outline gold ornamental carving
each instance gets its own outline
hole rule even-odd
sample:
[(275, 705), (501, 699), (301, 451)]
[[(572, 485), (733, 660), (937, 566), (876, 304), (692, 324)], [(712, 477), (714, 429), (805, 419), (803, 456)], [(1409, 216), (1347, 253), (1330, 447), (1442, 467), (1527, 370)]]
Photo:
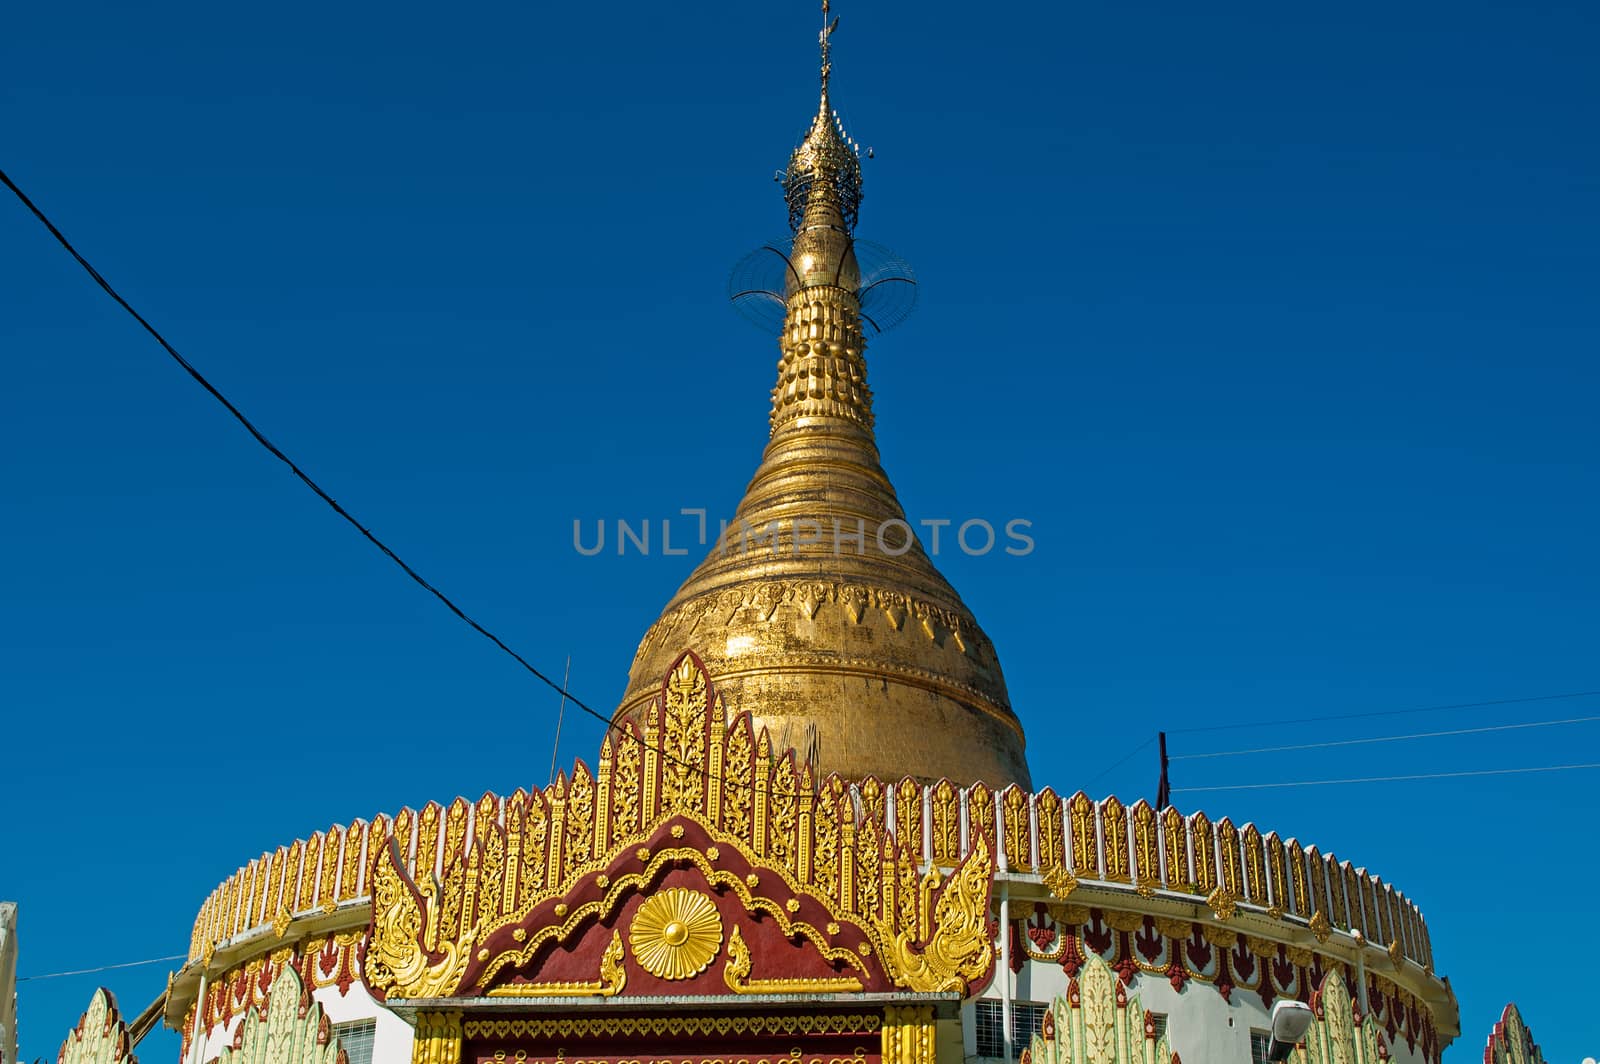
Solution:
[(936, 1031), (932, 1006), (887, 1006), (884, 1011), (884, 1021), (881, 1043), (881, 1057), (883, 1064), (934, 1064), (937, 1058), (936, 1045)]
[[(606, 736), (596, 774), (582, 766), (549, 790), (400, 811), (391, 830), (385, 817), (316, 833), (311, 842), (264, 855), (224, 883), (201, 908), (191, 943), (193, 960), (222, 956), (217, 943), (273, 927), (267, 948), (298, 940), (303, 922), (334, 909), (372, 906), (386, 933), (373, 952), (373, 977), (405, 997), (452, 981), (484, 946), (460, 936), (474, 924), (480, 941), (501, 920), (519, 920), (531, 906), (564, 892), (584, 870), (595, 871), (594, 887), (609, 890), (606, 866), (630, 845), (642, 864), (651, 862), (650, 831), (661, 815), (660, 770), (668, 760), (656, 751), (655, 805), (644, 804), (649, 780), (643, 738), (633, 731)], [(759, 732), (724, 717), (694, 778), (720, 778), (722, 787), (708, 789), (702, 823), (785, 870), (759, 876), (762, 888), (791, 887), (837, 902), (851, 860), (856, 862), (860, 833), (839, 804), (851, 794), (842, 780), (805, 780), (805, 770), (769, 744), (757, 758)], [(1333, 860), (1270, 833), (1264, 837), (1270, 904), (1235, 896), (1235, 907), (1316, 932), (1331, 922), (1313, 892), (1313, 867), (1326, 892)], [(894, 786), (893, 821), (883, 832), (914, 841), (927, 834), (934, 862), (946, 869), (964, 860), (973, 830), (962, 815), (962, 791), (946, 780), (926, 788), (907, 778)], [(1077, 849), (1068, 846), (1070, 826), (1092, 842), (1102, 817), (1088, 796), (1074, 796), (1069, 806), (1047, 789), (1033, 798), (1039, 876), (1057, 900), (1077, 895)], [(1355, 915), (1378, 926), (1351, 928), (1376, 945), (1400, 946), (1396, 968), (1410, 963), (1432, 978), (1427, 926), (1413, 904), (1391, 886), (1372, 880), (1373, 916), (1361, 905)], [(1189, 845), (1214, 829), (1169, 808), (1161, 812), (1161, 890), (1204, 895), (1192, 871)], [(272, 865), (295, 858), (280, 874), (279, 900), (295, 897), (294, 912), (267, 898)], [(1085, 880), (1103, 882), (1098, 855), (1082, 848)], [(700, 707), (693, 675), (683, 698), (693, 730)], [(909, 887), (894, 885), (896, 905), (914, 904), (918, 868)], [(471, 893), (466, 855), (476, 851), (480, 871)], [(415, 918), (419, 933), (390, 938), (387, 932)], [(553, 912), (563, 921), (579, 905), (560, 902)], [(1249, 827), (1237, 833), (1244, 848), (1256, 838)], [(754, 852), (758, 815), (764, 855)], [(530, 926), (515, 941), (526, 945), (537, 932)], [(397, 862), (387, 860), (391, 841), (400, 843)], [(658, 745), (669, 726), (657, 717)], [(463, 925), (468, 898), (477, 910)], [(1008, 811), (1005, 827), (1011, 833), (1017, 821)], [(800, 838), (807, 815), (811, 837)], [(773, 899), (787, 907), (792, 895)], [(1251, 850), (1245, 849), (1247, 881)]]
[(1064, 899), (1077, 889), (1079, 880), (1066, 868), (1057, 866), (1047, 871), (1042, 878), (1043, 884), (1056, 899)]
[[(466, 929), (459, 939), (452, 941), (439, 935), (437, 919), (429, 920), (425, 929), (422, 904), (400, 873), (398, 845), (392, 838), (389, 843), (392, 859), (374, 862), (373, 889), (373, 933), (365, 961), (368, 984), (391, 987), (399, 997), (414, 999), (449, 996), (466, 965), (476, 936), (476, 928)], [(423, 897), (430, 900), (437, 889), (430, 876)], [(430, 965), (428, 958), (430, 952), (442, 953), (442, 959)]]
[(1136, 932), (1143, 926), (1144, 915), (1138, 912), (1117, 910), (1105, 911), (1103, 918), (1106, 924), (1114, 930), (1122, 932)]
[(1252, 936), (1246, 936), (1246, 948), (1252, 955), (1264, 959), (1269, 959), (1275, 956), (1278, 947), (1276, 943), (1271, 940)]
[(1193, 924), (1185, 919), (1166, 917), (1156, 917), (1154, 923), (1158, 932), (1167, 937), (1181, 941), (1188, 939), (1192, 932)]
[(463, 1022), (461, 1012), (421, 1012), (417, 1015), (413, 1039), (412, 1064), (461, 1064), (463, 1052)]
[(1218, 920), (1225, 922), (1232, 919), (1237, 912), (1238, 898), (1224, 886), (1218, 886), (1211, 891), (1206, 900), (1209, 906)]
[(610, 943), (601, 958), (599, 978), (593, 981), (537, 982), (513, 983), (487, 990), (487, 995), (497, 997), (586, 997), (590, 996), (613, 997), (626, 987), (626, 971), (623, 963), (625, 952), (620, 932), (614, 931)]
[(723, 938), (722, 920), (712, 900), (703, 893), (683, 888), (674, 888), (648, 898), (638, 909), (629, 929), (629, 945), (638, 964), (653, 975), (670, 980), (690, 978), (705, 970), (720, 950)]
[(863, 984), (856, 977), (772, 978), (751, 978), (752, 955), (738, 928), (734, 926), (728, 938), (728, 960), (724, 970), (724, 979), (727, 986), (737, 994), (809, 993), (854, 993), (863, 990)]
[[(969, 857), (944, 886), (933, 914), (934, 934), (924, 947), (917, 949), (910, 929), (899, 932), (891, 941), (887, 958), (898, 985), (919, 992), (965, 991), (970, 984), (988, 972), (994, 961), (994, 948), (988, 919), (993, 863), (986, 839), (978, 834)], [(922, 881), (925, 898), (938, 883), (938, 873), (935, 869)]]
[[(854, 787), (835, 777), (818, 780), (744, 713), (729, 714), (699, 660), (688, 654), (676, 663), (641, 733), (630, 723), (608, 738), (595, 774), (581, 765), (550, 788), (451, 806), (450, 812), (396, 817), (400, 838), (375, 838), (377, 861), (363, 872), (373, 891), (374, 921), (362, 976), (377, 996), (406, 1000), (483, 996), (620, 995), (623, 950), (659, 978), (702, 979), (693, 992), (806, 993), (967, 990), (987, 977), (995, 962), (989, 907), (998, 853), (995, 838), (965, 806), (992, 811), (996, 796), (982, 788), (962, 792), (946, 781), (910, 792), (903, 784)], [(1183, 831), (1188, 867), (1168, 868), (1168, 837), (1161, 836), (1162, 873), (1210, 883), (1207, 939), (1234, 948), (1243, 940), (1228, 917), (1265, 912), (1259, 904), (1228, 889), (1232, 859), (1216, 851), (1202, 862), (1196, 840), (1229, 836), (1243, 849), (1252, 832), (1228, 833), (1202, 816), (1170, 818), (1163, 810), (1159, 826)], [(1060, 804), (1060, 847), (1036, 842), (1037, 876), (1059, 894), (1081, 874), (1096, 890), (1114, 889), (1098, 861), (1108, 819), (1087, 795)], [(577, 983), (540, 982), (541, 957), (590, 942), (598, 965), (605, 937), (585, 937), (594, 926), (621, 929), (613, 974)], [(690, 923), (652, 912), (669, 902), (664, 884), (702, 896), (709, 926), (693, 962), (668, 959), (690, 944)], [(751, 920), (821, 958), (827, 967), (754, 957)], [(1076, 930), (1090, 919), (1079, 888), (1049, 909), (1062, 926)], [(411, 873), (425, 822), (438, 825), (432, 874)], [(1102, 904), (1105, 923), (1137, 932), (1144, 917)], [(1180, 942), (1200, 926), (1158, 918), (1155, 929)], [(1323, 913), (1288, 917), (1312, 934), (1329, 932)], [(986, 821), (1004, 832), (1031, 811), (1013, 800), (1014, 817)], [(1314, 852), (1302, 858), (1305, 869), (1334, 867)], [(1057, 805), (1041, 794), (1031, 804), (1054, 817)], [(700, 769), (678, 774), (664, 751)], [(1132, 842), (1143, 811), (1137, 804), (1126, 829)], [(1150, 850), (1148, 838), (1134, 856), (1134, 871)], [(728, 962), (715, 973), (717, 953)]]
[(464, 1029), (467, 1038), (637, 1037), (758, 1035), (873, 1034), (880, 1030), (883, 1020), (872, 1013), (774, 1014), (748, 1014), (720, 1015), (690, 1012), (638, 1015), (551, 1018), (501, 1017), (465, 1020)]

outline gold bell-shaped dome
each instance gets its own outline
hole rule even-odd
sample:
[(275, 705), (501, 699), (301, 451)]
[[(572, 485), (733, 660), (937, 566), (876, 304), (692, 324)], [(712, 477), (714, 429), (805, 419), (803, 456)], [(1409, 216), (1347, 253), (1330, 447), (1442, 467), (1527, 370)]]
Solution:
[(917, 541), (878, 457), (866, 369), (853, 231), (862, 188), (859, 156), (828, 104), (830, 26), (824, 4), (821, 108), (783, 176), (793, 238), (785, 282), (786, 308), (768, 446), (727, 531), (673, 597), (639, 646), (616, 720), (641, 718), (671, 663), (687, 648), (701, 656), (730, 709), (748, 710), (771, 734), (777, 748), (794, 747), (816, 774), (894, 781), (904, 777), (1030, 786), (1022, 729), (1010, 705), (996, 652), (966, 606)]

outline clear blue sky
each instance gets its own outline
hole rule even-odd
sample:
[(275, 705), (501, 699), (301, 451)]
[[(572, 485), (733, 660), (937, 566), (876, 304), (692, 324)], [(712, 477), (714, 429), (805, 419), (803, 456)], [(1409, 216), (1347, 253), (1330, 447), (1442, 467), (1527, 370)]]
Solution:
[[(1600, 486), (1596, 8), (1581, 3), (1502, 3), (966, 6), (898, 2), (838, 6), (836, 97), (871, 160), (860, 234), (903, 253), (925, 282), (918, 314), (869, 350), (884, 459), (912, 516), (1033, 520), (1033, 555), (939, 558), (999, 647), (1038, 783), (1150, 796), (1153, 755), (1103, 770), (1157, 730), (1600, 689)], [(291, 3), (245, 9), (210, 4), (14, 5), (0, 49), (5, 115), (0, 160), (123, 292), (368, 523), (524, 653), (605, 708), (620, 696), (635, 642), (696, 559), (574, 555), (572, 519), (668, 517), (685, 505), (730, 512), (759, 456), (777, 350), (724, 305), (727, 267), (785, 223), (772, 178), (813, 109), (816, 12), (807, 4), (351, 5)], [(0, 895), (20, 901), (23, 975), (182, 952), (198, 901), (243, 860), (340, 819), (546, 779), (555, 700), (406, 581), (262, 453), (8, 199), (0, 205), (0, 452), (3, 458), (5, 772), (13, 802), (0, 855)], [(1594, 909), (1596, 772), (1177, 796), (1180, 803), (1312, 840), (1394, 881), (1422, 906), (1463, 1007), (1464, 1034), (1446, 1059), (1473, 1060), (1505, 1000), (1518, 999), (1553, 1062), (1600, 1053), (1600, 1021), (1548, 981)], [(1600, 761), (1600, 724), (1180, 765), (1178, 786)], [(1589, 699), (1175, 737), (1174, 753), (1600, 714)], [(23, 983), (23, 1055), (51, 1057), (96, 980)], [(165, 984), (159, 965), (105, 976), (132, 1014)], [(593, 755), (598, 727), (569, 718), (562, 756)], [(148, 1061), (176, 1059), (164, 1031), (140, 1047)]]

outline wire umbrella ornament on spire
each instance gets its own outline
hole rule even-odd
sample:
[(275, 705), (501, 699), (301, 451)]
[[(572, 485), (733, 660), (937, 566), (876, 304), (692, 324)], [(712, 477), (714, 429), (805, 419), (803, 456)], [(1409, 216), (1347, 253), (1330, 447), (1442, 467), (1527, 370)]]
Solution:
[[(729, 275), (728, 296), (736, 311), (764, 332), (769, 334), (783, 325), (786, 312), (786, 287), (797, 273), (791, 263), (792, 238), (775, 238), (748, 253), (735, 264)], [(858, 300), (863, 323), (869, 325), (876, 336), (902, 323), (916, 308), (919, 284), (912, 266), (888, 247), (859, 239), (852, 241), (861, 280), (852, 293)]]
[(836, 16), (830, 22), (828, 0), (822, 3), (823, 27), (819, 35), (820, 65), (819, 108), (785, 168), (774, 176), (783, 188), (791, 236), (767, 242), (738, 261), (730, 273), (728, 294), (734, 308), (767, 333), (784, 324), (790, 298), (798, 291), (820, 285), (843, 290), (856, 299), (862, 322), (878, 335), (903, 322), (916, 306), (918, 281), (907, 261), (882, 245), (854, 239), (862, 195), (862, 171), (859, 144), (849, 136), (830, 102), (831, 40), (840, 22)]

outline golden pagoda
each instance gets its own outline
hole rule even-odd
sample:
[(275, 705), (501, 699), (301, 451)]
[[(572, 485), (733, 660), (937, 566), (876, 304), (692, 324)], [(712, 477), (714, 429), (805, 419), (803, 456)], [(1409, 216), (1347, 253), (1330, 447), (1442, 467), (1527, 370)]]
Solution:
[(615, 721), (637, 720), (657, 693), (661, 677), (685, 646), (697, 648), (732, 709), (748, 708), (782, 747), (794, 747), (818, 778), (834, 771), (846, 778), (982, 780), (992, 786), (1030, 785), (1022, 728), (1011, 707), (996, 651), (972, 614), (917, 541), (878, 455), (866, 369), (859, 269), (853, 235), (862, 194), (859, 152), (829, 102), (830, 38), (837, 19), (821, 33), (821, 94), (817, 114), (788, 164), (783, 181), (793, 239), (784, 276), (785, 313), (766, 451), (727, 530), (666, 606), (639, 646)]
[[(182, 1064), (1251, 1064), (1436, 1064), (1461, 1027), (1453, 990), (1435, 971), (1431, 932), (1416, 902), (1365, 867), (1256, 824), (1087, 793), (1069, 778), (1033, 790), (995, 650), (914, 537), (878, 458), (864, 359), (862, 281), (853, 234), (861, 193), (860, 160), (828, 102), (830, 24), (824, 2), (821, 106), (784, 177), (793, 241), (786, 249), (781, 354), (767, 449), (729, 528), (644, 637), (614, 721), (591, 763), (579, 760), (548, 783), (337, 823), (264, 853), (222, 882), (200, 905), (185, 961), (159, 999), (129, 1024), (102, 990), (66, 1041), (57, 1064), (137, 1064), (131, 1051), (158, 1015), (183, 1034)], [(1519, 1014), (1508, 1009), (1484, 1056), (1492, 1064), (1539, 1064)], [(428, 759), (389, 759), (375, 769), (428, 785), (440, 768)], [(1125, 749), (1125, 738), (1086, 744), (1074, 765), (1097, 764)], [(1417, 825), (1387, 817), (1370, 829), (1410, 839)], [(474, 763), (498, 770), (506, 754), (492, 745)]]

